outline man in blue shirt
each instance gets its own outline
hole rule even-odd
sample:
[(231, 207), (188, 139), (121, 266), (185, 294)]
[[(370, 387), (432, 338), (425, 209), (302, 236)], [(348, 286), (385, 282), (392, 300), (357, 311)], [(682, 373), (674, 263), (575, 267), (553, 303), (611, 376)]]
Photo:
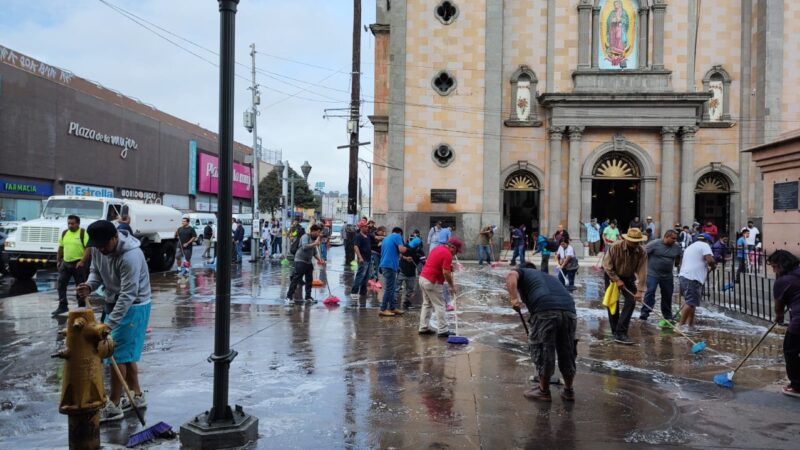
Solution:
[(589, 250), (590, 256), (596, 256), (600, 251), (600, 225), (598, 225), (596, 218), (592, 218), (590, 223), (586, 223), (580, 222), (585, 226), (587, 233), (587, 239)]
[(517, 257), (521, 258), (520, 259), (520, 265), (525, 265), (525, 235), (522, 226), (521, 224), (518, 228), (514, 228), (512, 232), (512, 243), (513, 253), (512, 258), (510, 262), (510, 266), (515, 266)]
[(392, 234), (383, 239), (381, 247), (380, 270), (384, 278), (384, 292), (382, 301), (379, 316), (384, 317), (392, 317), (398, 315), (402, 315), (403, 311), (397, 309), (396, 302), (396, 283), (400, 254), (406, 252), (406, 248), (403, 244), (402, 229), (398, 227), (392, 229)]

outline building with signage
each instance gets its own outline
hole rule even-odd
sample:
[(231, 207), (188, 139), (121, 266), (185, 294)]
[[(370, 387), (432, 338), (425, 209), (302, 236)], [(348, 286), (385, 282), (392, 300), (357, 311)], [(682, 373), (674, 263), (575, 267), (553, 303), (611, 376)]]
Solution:
[[(40, 213), (42, 200), (54, 194), (118, 197), (163, 203), (181, 210), (216, 211), (218, 142), (216, 134), (60, 68), (54, 67), (11, 49), (0, 46), (0, 193), (0, 220), (18, 220), (36, 218)], [(234, 213), (251, 211), (251, 164), (244, 164), (251, 152), (249, 147), (235, 142)]]
[(751, 148), (747, 150), (763, 175), (763, 223), (761, 229), (764, 236), (763, 245), (767, 254), (779, 249), (788, 250), (800, 258), (800, 205), (799, 201), (800, 173), (800, 129), (783, 135), (774, 141)]
[(453, 221), (466, 241), (473, 244), (481, 225), (497, 224), (507, 240), (509, 225), (522, 225), (551, 234), (562, 223), (574, 239), (586, 236), (581, 224), (592, 217), (617, 219), (624, 231), (633, 217), (653, 216), (659, 234), (676, 223), (710, 220), (728, 234), (752, 218), (758, 222), (764, 213), (761, 173), (744, 149), (773, 140), (800, 121), (796, 90), (800, 75), (800, 2), (777, 0), (707, 2), (652, 0), (551, 0), (510, 2), (499, 0), (377, 0), (377, 22), (370, 27), (375, 37), (374, 148), (374, 215), (386, 223), (427, 230), (433, 220)]

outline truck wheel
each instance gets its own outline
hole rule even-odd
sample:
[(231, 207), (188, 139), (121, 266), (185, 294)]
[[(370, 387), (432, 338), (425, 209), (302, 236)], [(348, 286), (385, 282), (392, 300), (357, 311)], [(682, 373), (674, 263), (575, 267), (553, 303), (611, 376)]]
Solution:
[(171, 242), (164, 242), (157, 245), (153, 245), (148, 263), (151, 271), (156, 272), (161, 272), (169, 270), (174, 263), (175, 257), (175, 245)]
[(15, 262), (9, 262), (9, 272), (15, 279), (20, 280), (30, 280), (37, 273), (38, 267), (34, 265), (22, 264)]

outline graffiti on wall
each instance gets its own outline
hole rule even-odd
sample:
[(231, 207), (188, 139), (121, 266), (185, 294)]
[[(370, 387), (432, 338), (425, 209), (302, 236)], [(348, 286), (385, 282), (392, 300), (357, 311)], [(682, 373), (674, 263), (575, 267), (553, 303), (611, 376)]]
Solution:
[(10, 65), (21, 69), (33, 74), (65, 84), (69, 84), (74, 77), (74, 73), (54, 67), (24, 55), (17, 53), (10, 49), (0, 46), (0, 61)]

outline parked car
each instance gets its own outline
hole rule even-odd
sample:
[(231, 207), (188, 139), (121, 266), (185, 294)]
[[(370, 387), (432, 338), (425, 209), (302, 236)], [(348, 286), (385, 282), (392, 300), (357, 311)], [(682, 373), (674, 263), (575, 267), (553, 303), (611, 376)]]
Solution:
[(190, 220), (190, 224), (195, 230), (197, 236), (196, 244), (201, 245), (203, 241), (203, 233), (205, 226), (212, 222), (213, 236), (216, 237), (217, 233), (217, 219), (215, 213), (194, 212), (185, 214)]
[(344, 244), (344, 238), (343, 234), (345, 225), (343, 221), (337, 221), (332, 222), (332, 226), (330, 240), (330, 246), (340, 246)]

